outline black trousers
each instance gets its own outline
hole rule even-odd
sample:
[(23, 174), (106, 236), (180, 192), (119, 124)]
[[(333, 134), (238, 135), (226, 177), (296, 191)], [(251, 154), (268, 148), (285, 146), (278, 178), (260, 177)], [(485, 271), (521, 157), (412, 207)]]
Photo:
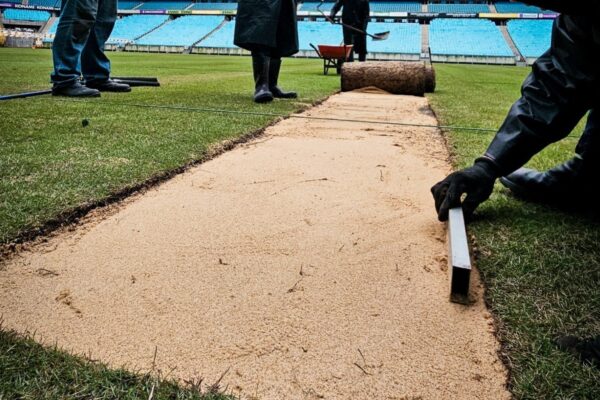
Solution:
[(366, 35), (355, 31), (352, 29), (343, 26), (344, 45), (353, 45), (353, 51), (350, 56), (348, 61), (353, 61), (353, 53), (357, 53), (360, 61), (366, 61), (367, 47)]

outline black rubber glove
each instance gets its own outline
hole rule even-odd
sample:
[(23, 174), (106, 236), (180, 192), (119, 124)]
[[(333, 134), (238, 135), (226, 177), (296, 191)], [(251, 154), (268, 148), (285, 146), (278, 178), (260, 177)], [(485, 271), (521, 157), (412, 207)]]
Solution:
[(431, 191), (434, 197), (436, 210), (440, 221), (446, 221), (448, 218), (449, 209), (461, 206), (461, 198), (463, 194), (467, 195), (462, 205), (465, 218), (469, 218), (480, 204), (489, 198), (492, 192), (495, 181), (498, 176), (496, 167), (491, 160), (484, 158), (480, 158), (475, 161), (473, 166), (451, 174), (443, 180), (432, 187)]

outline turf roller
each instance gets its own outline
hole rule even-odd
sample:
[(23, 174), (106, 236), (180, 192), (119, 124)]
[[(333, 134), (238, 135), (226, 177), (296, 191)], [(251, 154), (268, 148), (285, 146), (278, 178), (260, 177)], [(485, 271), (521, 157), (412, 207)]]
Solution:
[(426, 93), (434, 92), (436, 84), (435, 77), (435, 71), (432, 66), (419, 62), (400, 62), (384, 61), (382, 62), (344, 63), (341, 73), (341, 83), (342, 91), (349, 91), (367, 87), (376, 87), (391, 93), (398, 94), (422, 96)]

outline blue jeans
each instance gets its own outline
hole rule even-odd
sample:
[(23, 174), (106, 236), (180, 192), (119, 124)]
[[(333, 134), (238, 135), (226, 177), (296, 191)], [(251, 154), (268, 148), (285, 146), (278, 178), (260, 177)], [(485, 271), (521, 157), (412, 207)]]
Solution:
[(110, 71), (110, 62), (104, 53), (104, 44), (112, 32), (117, 16), (117, 0), (62, 0), (60, 17), (53, 45), (53, 53), (54, 71), (51, 75), (51, 79), (55, 87), (63, 87), (73, 85), (82, 75), (87, 83), (102, 83), (109, 79)]

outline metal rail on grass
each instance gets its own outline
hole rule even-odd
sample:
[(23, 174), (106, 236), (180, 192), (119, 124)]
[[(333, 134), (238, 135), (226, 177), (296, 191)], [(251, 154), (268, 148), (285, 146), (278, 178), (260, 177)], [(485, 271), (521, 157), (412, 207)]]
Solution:
[(470, 276), (472, 267), (467, 234), (462, 207), (449, 209), (448, 228), (449, 254), (448, 261), (451, 275), (450, 280), (450, 300), (455, 303), (468, 304), (469, 300), (469, 296)]

